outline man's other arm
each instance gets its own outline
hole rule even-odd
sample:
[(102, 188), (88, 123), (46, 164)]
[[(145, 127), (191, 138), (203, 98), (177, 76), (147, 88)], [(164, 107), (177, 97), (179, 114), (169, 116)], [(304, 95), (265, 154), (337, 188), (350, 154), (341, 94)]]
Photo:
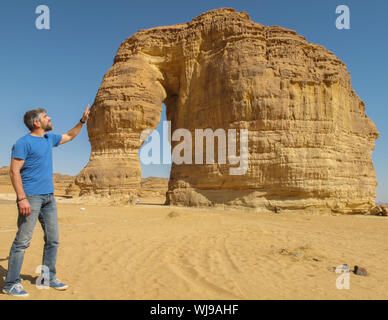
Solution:
[(10, 176), (12, 184), (17, 196), (17, 200), (24, 199), (20, 201), (18, 201), (19, 209), (21, 214), (27, 216), (31, 214), (31, 210), (29, 202), (24, 191), (20, 170), (24, 164), (24, 160), (20, 159), (12, 158), (11, 161), (10, 172)]

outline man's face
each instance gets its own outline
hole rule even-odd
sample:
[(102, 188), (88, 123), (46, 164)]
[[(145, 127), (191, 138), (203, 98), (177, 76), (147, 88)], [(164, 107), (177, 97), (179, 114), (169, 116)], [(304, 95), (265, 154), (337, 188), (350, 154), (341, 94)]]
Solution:
[(42, 113), (39, 121), (43, 130), (46, 132), (47, 132), (53, 129), (53, 126), (51, 122), (51, 117), (49, 117), (46, 113)]

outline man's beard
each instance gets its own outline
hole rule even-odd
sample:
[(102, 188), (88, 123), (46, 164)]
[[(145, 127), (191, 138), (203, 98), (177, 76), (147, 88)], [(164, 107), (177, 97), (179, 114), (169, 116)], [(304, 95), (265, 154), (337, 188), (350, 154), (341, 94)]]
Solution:
[(45, 128), (43, 128), (45, 132), (48, 132), (52, 130), (53, 128), (52, 124), (50, 123), (48, 123)]

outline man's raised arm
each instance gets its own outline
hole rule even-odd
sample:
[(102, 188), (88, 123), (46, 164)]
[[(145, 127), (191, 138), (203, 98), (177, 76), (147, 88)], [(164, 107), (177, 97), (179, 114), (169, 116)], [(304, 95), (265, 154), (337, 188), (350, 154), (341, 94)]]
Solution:
[(90, 111), (89, 109), (90, 105), (88, 104), (86, 108), (80, 121), (78, 122), (76, 126), (66, 133), (62, 135), (62, 138), (59, 144), (60, 145), (68, 142), (74, 139), (78, 134), (80, 132), (83, 125), (83, 124), (87, 122), (89, 115)]

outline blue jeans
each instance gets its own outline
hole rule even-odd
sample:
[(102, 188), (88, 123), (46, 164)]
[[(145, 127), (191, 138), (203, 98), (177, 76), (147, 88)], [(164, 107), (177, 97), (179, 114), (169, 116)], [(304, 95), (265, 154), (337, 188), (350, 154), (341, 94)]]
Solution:
[(59, 236), (56, 201), (53, 194), (45, 194), (39, 195), (26, 196), (31, 206), (31, 214), (28, 216), (24, 216), (19, 212), (17, 224), (18, 230), (15, 239), (11, 247), (10, 251), (7, 276), (5, 282), (5, 289), (9, 289), (15, 284), (21, 282), (20, 274), (23, 262), (24, 254), (25, 250), (29, 247), (37, 220), (39, 220), (44, 233), (44, 245), (42, 265), (48, 266), (50, 278), (51, 279), (55, 278), (56, 272), (55, 266), (57, 257), (57, 252), (59, 244)]

